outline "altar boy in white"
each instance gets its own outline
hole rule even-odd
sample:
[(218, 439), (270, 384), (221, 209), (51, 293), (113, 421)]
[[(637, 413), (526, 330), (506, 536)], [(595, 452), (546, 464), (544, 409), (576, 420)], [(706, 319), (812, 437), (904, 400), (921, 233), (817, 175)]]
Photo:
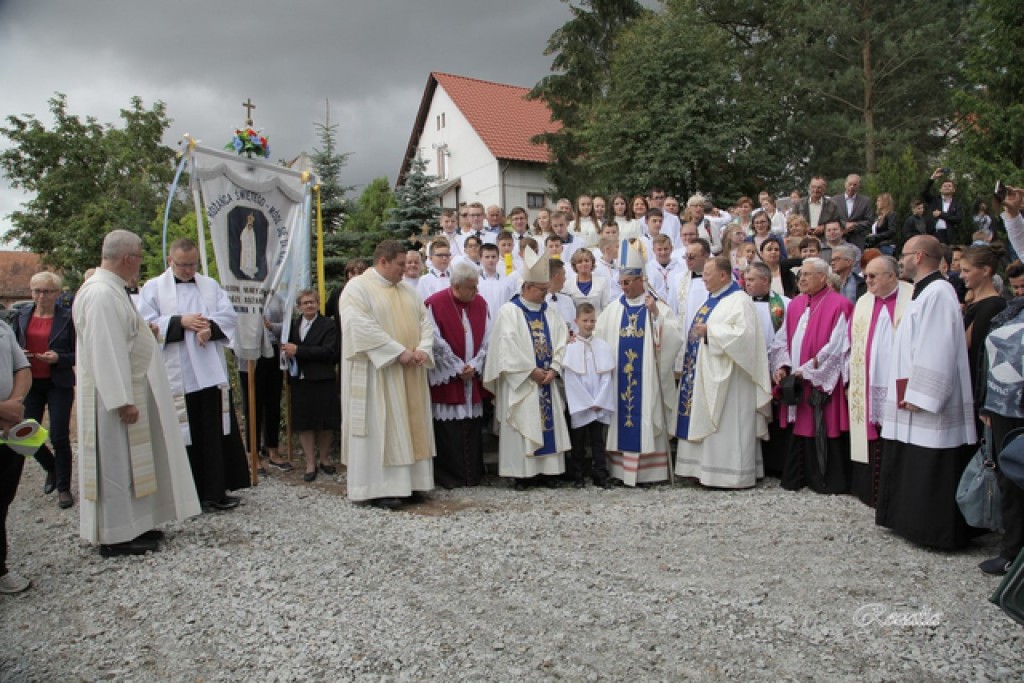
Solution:
[(484, 376), (484, 386), (495, 395), (495, 417), (500, 426), (499, 443), (499, 476), (514, 478), (516, 490), (523, 490), (537, 475), (559, 475), (565, 472), (564, 452), (570, 448), (569, 433), (565, 422), (563, 401), (554, 381), (561, 371), (568, 337), (567, 326), (561, 318), (544, 300), (549, 287), (548, 255), (540, 256), (528, 246), (524, 251), (523, 284), (521, 294), (502, 306), (492, 329)]
[(615, 362), (611, 347), (603, 340), (593, 335), (596, 324), (596, 309), (592, 303), (582, 302), (577, 306), (575, 322), (578, 330), (574, 341), (568, 345), (563, 366), (563, 378), (570, 417), (572, 450), (569, 463), (569, 469), (577, 489), (585, 486), (584, 472), (587, 446), (591, 451), (591, 475), (594, 485), (605, 488), (609, 485), (605, 431), (615, 407), (614, 380)]

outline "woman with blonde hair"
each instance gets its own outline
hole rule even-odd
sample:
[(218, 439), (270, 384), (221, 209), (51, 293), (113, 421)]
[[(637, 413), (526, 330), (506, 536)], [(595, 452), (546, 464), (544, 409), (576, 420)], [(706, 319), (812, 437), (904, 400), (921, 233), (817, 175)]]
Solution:
[(897, 234), (897, 219), (894, 209), (893, 199), (891, 193), (883, 192), (876, 197), (876, 218), (865, 240), (865, 247), (877, 247), (883, 254), (890, 255), (894, 253)]
[(584, 302), (592, 304), (598, 316), (610, 299), (610, 287), (606, 278), (594, 273), (596, 259), (591, 251), (586, 249), (578, 249), (572, 255), (570, 261), (573, 273), (567, 274), (562, 292), (570, 297), (577, 307)]
[(47, 472), (44, 493), (58, 492), (58, 503), (61, 508), (69, 508), (75, 503), (70, 489), (72, 461), (69, 430), (72, 404), (74, 400), (76, 349), (76, 334), (70, 311), (55, 304), (62, 286), (61, 278), (53, 273), (44, 271), (34, 275), (29, 282), (33, 304), (21, 310), (15, 322), (18, 341), (30, 362), (32, 377), (32, 386), (24, 401), (24, 418), (42, 422), (45, 411), (49, 410), (49, 431), (53, 452), (44, 444), (34, 456)]

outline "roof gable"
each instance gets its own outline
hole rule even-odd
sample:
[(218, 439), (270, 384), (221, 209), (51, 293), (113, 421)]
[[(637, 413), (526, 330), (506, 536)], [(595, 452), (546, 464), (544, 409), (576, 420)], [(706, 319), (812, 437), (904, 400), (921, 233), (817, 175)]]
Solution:
[(549, 151), (547, 145), (531, 143), (531, 138), (542, 133), (558, 131), (562, 125), (558, 122), (552, 122), (550, 110), (542, 100), (526, 100), (529, 88), (507, 85), (433, 71), (429, 77), (399, 177), (399, 184), (407, 171), (410, 158), (415, 152), (436, 87), (440, 84), (495, 158), (499, 159), (541, 163), (549, 163)]

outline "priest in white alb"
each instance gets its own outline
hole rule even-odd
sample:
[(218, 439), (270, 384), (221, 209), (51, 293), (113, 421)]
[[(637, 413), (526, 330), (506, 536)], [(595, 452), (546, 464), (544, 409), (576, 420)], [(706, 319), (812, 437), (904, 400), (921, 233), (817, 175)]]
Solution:
[(539, 255), (530, 247), (525, 247), (521, 293), (500, 308), (492, 329), (484, 376), (484, 386), (495, 395), (495, 417), (500, 426), (499, 439), (499, 475), (514, 479), (515, 489), (520, 490), (537, 481), (538, 475), (559, 475), (565, 472), (564, 453), (571, 447), (563, 400), (555, 381), (560, 372), (568, 338), (568, 329), (563, 319), (545, 301), (549, 286), (549, 258), (547, 254)]
[(402, 281), (406, 251), (398, 241), (384, 240), (374, 250), (373, 266), (347, 283), (339, 302), (342, 331), (341, 388), (342, 410), (341, 458), (348, 469), (348, 499), (391, 510), (407, 502), (422, 502), (434, 485), (433, 462), (435, 447), (427, 370), (433, 367), (433, 325), (421, 300), (412, 288)]
[(138, 554), (157, 550), (161, 535), (156, 525), (200, 514), (200, 508), (159, 347), (149, 327), (133, 305), (124, 288), (136, 282), (142, 257), (140, 238), (127, 230), (116, 230), (105, 236), (101, 265), (77, 292), (73, 309), (77, 338), (77, 414), (80, 486), (80, 535), (87, 541), (100, 545), (103, 556)]
[(608, 431), (607, 444), (610, 476), (630, 486), (667, 480), (670, 476), (669, 439), (672, 417), (676, 411), (676, 397), (673, 364), (681, 346), (681, 333), (678, 322), (669, 307), (650, 294), (644, 278), (645, 259), (629, 240), (621, 242), (619, 262), (621, 297), (608, 305), (599, 316), (595, 334), (606, 341), (613, 351), (618, 369), (614, 378), (617, 401)]
[(867, 292), (859, 298), (855, 306), (850, 331), (850, 378), (848, 390), (848, 401), (850, 417), (851, 473), (851, 492), (872, 508), (876, 506), (881, 462), (882, 441), (880, 437), (883, 409), (888, 390), (889, 370), (892, 358), (894, 334), (912, 297), (913, 285), (898, 279), (898, 262), (892, 257), (883, 255), (872, 259), (864, 269)]
[(771, 408), (771, 386), (767, 352), (751, 300), (732, 279), (731, 263), (727, 256), (716, 256), (705, 263), (703, 278), (709, 292), (708, 300), (696, 313), (688, 334), (680, 385), (674, 433), (678, 438), (676, 475), (696, 478), (705, 486), (725, 488), (749, 488), (764, 476), (759, 440), (767, 437)]

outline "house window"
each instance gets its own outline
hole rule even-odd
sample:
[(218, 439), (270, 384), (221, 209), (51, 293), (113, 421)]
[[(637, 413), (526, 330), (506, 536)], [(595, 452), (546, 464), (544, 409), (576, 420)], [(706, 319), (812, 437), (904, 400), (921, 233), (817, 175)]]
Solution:
[(546, 207), (546, 197), (544, 193), (537, 193), (527, 192), (527, 208), (532, 209), (538, 209)]
[(436, 120), (436, 129), (439, 130), (441, 129), (441, 117), (437, 115)]
[(440, 118), (440, 127), (443, 128), (445, 127), (445, 114), (446, 113), (442, 112)]
[(436, 150), (436, 171), (438, 179), (443, 180), (448, 180), (447, 157), (447, 146), (441, 145)]

